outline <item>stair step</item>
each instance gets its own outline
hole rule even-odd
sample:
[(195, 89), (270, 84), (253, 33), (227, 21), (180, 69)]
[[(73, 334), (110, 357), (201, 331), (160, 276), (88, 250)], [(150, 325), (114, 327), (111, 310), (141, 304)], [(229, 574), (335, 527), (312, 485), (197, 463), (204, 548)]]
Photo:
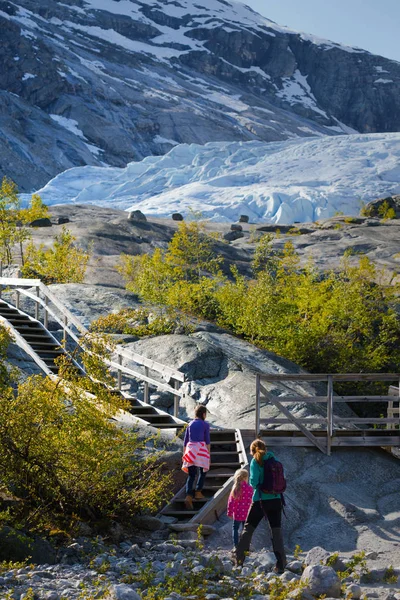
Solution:
[[(140, 409), (143, 407), (133, 407), (131, 410), (132, 414), (134, 414), (143, 418), (150, 417), (157, 417), (159, 414), (155, 409), (154, 412), (150, 412), (148, 409), (142, 410)], [(162, 416), (164, 415), (159, 415)]]
[(237, 469), (241, 468), (241, 463), (237, 461), (237, 462), (232, 463), (224, 462), (213, 462), (211, 463), (213, 468), (217, 468), (228, 467), (236, 470)]
[(175, 510), (170, 510), (166, 509), (168, 510), (164, 510), (162, 514), (166, 516), (166, 515), (171, 516), (179, 516), (186, 517), (197, 515), (198, 511), (187, 510), (183, 511)]
[(147, 415), (131, 413), (132, 415), (147, 421), (152, 424), (159, 423), (157, 424), (162, 424), (175, 423), (175, 422), (171, 416), (165, 416), (157, 414), (153, 415)]

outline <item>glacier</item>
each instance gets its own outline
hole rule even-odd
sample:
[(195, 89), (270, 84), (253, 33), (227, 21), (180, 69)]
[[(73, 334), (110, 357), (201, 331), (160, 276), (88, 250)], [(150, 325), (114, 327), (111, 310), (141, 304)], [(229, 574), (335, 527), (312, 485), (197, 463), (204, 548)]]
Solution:
[[(81, 204), (87, 203), (130, 211), (139, 209), (146, 215), (156, 217), (169, 217), (176, 211), (188, 217), (193, 211), (202, 213), (202, 218), (222, 222), (237, 221), (241, 214), (247, 214), (253, 223), (266, 222), (277, 224), (288, 224), (313, 221), (339, 213), (357, 215), (362, 205), (376, 198), (400, 193), (400, 133), (379, 133), (305, 138), (288, 140), (283, 142), (211, 142), (204, 145), (190, 144), (178, 144), (163, 156), (149, 156), (138, 162), (129, 163), (125, 168), (82, 166), (70, 169), (58, 175), (38, 192), (47, 205), (70, 203)], [(21, 197), (25, 202), (29, 196), (25, 194)]]

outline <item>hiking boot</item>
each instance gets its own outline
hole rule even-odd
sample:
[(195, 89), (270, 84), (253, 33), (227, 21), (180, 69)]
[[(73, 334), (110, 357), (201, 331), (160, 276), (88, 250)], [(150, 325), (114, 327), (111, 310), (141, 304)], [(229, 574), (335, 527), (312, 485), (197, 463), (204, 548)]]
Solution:
[(201, 491), (195, 491), (195, 494), (194, 499), (196, 500), (200, 500), (205, 499), (205, 497), (202, 493)]
[(193, 499), (191, 495), (187, 495), (185, 499), (184, 503), (186, 510), (193, 510)]

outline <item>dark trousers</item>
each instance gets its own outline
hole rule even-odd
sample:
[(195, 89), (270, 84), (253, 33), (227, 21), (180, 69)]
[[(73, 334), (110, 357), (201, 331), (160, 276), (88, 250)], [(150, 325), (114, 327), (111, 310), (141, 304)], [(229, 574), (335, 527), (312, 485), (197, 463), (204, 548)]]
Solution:
[(286, 564), (286, 558), (281, 527), (282, 515), (282, 502), (280, 498), (265, 500), (253, 502), (247, 517), (242, 534), (239, 541), (236, 551), (236, 560), (238, 565), (242, 565), (246, 554), (249, 550), (253, 534), (256, 528), (262, 519), (266, 517), (269, 523), (271, 529), (273, 550), (277, 561), (277, 568), (283, 571)]
[(271, 529), (281, 527), (282, 513), (282, 503), (280, 498), (277, 499), (265, 500), (254, 502), (252, 504), (246, 520), (246, 524), (250, 524), (255, 529), (263, 518), (266, 517), (270, 525)]
[(197, 471), (199, 471), (199, 476), (196, 487), (196, 491), (200, 491), (203, 489), (206, 473), (204, 472), (202, 467), (190, 466), (188, 468), (188, 476), (186, 484), (186, 495), (194, 496), (194, 485), (196, 477)]

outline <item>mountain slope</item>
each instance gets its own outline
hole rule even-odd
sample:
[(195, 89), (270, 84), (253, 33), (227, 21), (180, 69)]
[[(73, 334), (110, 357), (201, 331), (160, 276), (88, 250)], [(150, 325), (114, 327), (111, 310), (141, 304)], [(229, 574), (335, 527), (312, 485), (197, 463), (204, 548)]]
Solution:
[(97, 0), (0, 0), (1, 59), (0, 84), (0, 173), (13, 177), (22, 189), (30, 190), (44, 184), (50, 177), (69, 167), (87, 164), (121, 166), (152, 154), (163, 154), (178, 143), (205, 143), (209, 141), (281, 141), (289, 138), (355, 132), (398, 131), (400, 127), (400, 64), (365, 52), (295, 32), (277, 25), (241, 4), (224, 0)]
[(400, 133), (386, 134), (355, 135), (292, 140), (272, 143), (254, 142), (209, 143), (205, 145), (178, 145), (163, 157), (148, 157), (141, 162), (131, 163), (124, 169), (87, 167), (71, 169), (59, 175), (38, 192), (47, 204), (89, 203), (112, 208), (139, 209), (149, 216), (168, 216), (177, 211), (187, 215), (192, 209), (201, 211), (204, 217), (220, 221), (236, 221), (242, 213), (249, 215), (251, 222), (271, 221), (275, 223), (287, 223), (311, 221), (332, 216), (338, 211), (347, 215), (358, 214), (361, 203), (383, 196), (400, 193)]

